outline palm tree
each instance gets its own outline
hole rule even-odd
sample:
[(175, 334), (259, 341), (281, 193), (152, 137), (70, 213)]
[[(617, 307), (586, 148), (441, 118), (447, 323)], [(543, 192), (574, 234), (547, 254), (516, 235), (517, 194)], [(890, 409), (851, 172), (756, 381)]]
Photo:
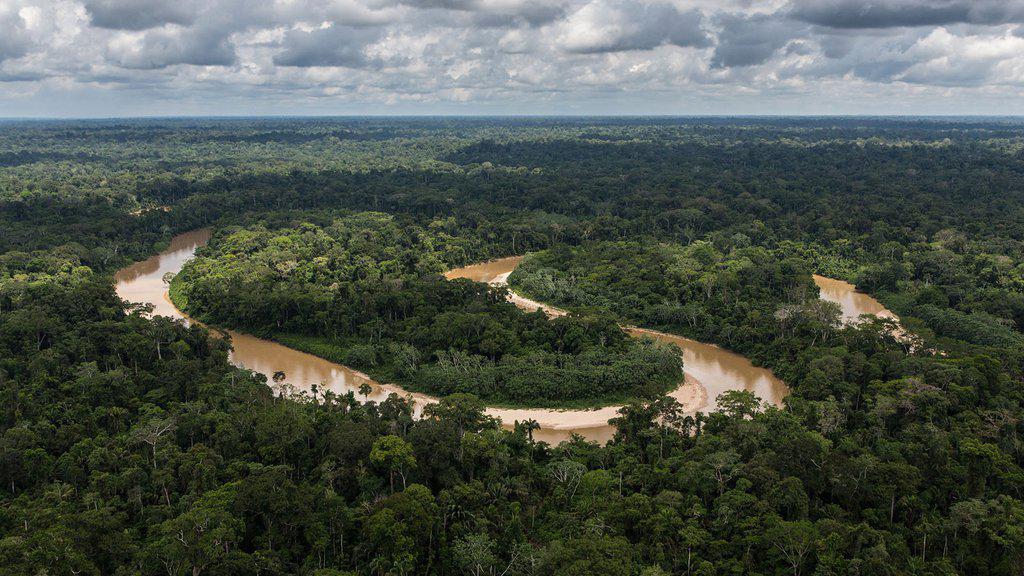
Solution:
[(541, 428), (538, 422), (534, 418), (521, 421), (516, 421), (514, 425), (515, 432), (525, 434), (528, 438), (531, 444), (533, 441), (533, 432)]

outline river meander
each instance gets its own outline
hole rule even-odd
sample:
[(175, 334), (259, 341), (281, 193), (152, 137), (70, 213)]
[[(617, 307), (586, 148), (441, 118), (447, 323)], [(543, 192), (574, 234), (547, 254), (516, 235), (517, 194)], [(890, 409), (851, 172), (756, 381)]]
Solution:
[(859, 321), (861, 316), (866, 314), (896, 320), (897, 316), (883, 306), (880, 302), (868, 295), (856, 290), (855, 286), (846, 281), (814, 275), (813, 279), (820, 290), (820, 297), (824, 300), (836, 303), (840, 306), (844, 322), (850, 323)]
[[(715, 346), (659, 332), (629, 326), (630, 333), (676, 344), (683, 352), (686, 380), (671, 393), (689, 412), (713, 410), (715, 397), (728, 390), (749, 390), (768, 402), (779, 406), (788, 391), (786, 385), (765, 368), (756, 367), (744, 357)], [(426, 395), (410, 393), (397, 386), (375, 382), (366, 375), (336, 363), (264, 339), (228, 330), (232, 345), (230, 360), (234, 364), (266, 375), (269, 382), (276, 371), (285, 373), (283, 385), (299, 390), (309, 390), (314, 384), (342, 395), (351, 390), (361, 397), (358, 390), (361, 384), (370, 383), (372, 390), (368, 400), (382, 401), (391, 393), (412, 397), (418, 409), (436, 399)], [(178, 271), (211, 236), (210, 229), (200, 229), (175, 236), (166, 249), (159, 254), (125, 268), (115, 275), (117, 294), (126, 301), (153, 304), (155, 314), (188, 320), (169, 300), (164, 275)], [(552, 442), (564, 440), (574, 433), (599, 442), (607, 441), (615, 431), (606, 422), (616, 415), (617, 405), (590, 410), (520, 409), (488, 408), (488, 413), (510, 426), (516, 420), (535, 419), (542, 428), (534, 434), (537, 439)], [(450, 278), (465, 278), (502, 285), (522, 258), (512, 257), (451, 270), (446, 276)], [(869, 313), (878, 313), (869, 302), (859, 297), (851, 297), (840, 302), (844, 309), (844, 316), (859, 315), (854, 308), (847, 314), (847, 300)], [(512, 301), (526, 310), (541, 308), (551, 314), (561, 314), (565, 312), (513, 295)], [(824, 299), (845, 298), (836, 292), (843, 286), (830, 285), (830, 292), (822, 291)]]

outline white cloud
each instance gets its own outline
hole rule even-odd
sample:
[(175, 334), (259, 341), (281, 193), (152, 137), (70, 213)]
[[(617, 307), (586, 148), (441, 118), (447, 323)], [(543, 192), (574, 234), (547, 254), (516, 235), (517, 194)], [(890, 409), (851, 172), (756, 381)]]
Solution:
[(906, 53), (906, 57), (913, 62), (898, 78), (910, 83), (950, 86), (979, 86), (992, 83), (1017, 83), (1021, 80), (1019, 72), (1024, 65), (1024, 39), (1008, 33), (998, 37), (958, 36), (943, 28), (938, 28), (917, 42)]
[(624, 0), (593, 0), (570, 15), (560, 26), (558, 42), (566, 51), (580, 53), (594, 53), (630, 50), (649, 50), (665, 44), (673, 44), (679, 46), (702, 47), (709, 45), (710, 41), (702, 27), (703, 15), (699, 10), (681, 11), (672, 4), (662, 2), (646, 3)]
[(0, 48), (0, 62), (12, 58), (17, 58), (23, 56), (32, 48), (33, 40), (28, 28), (33, 17), (33, 7), (21, 7), (16, 4), (8, 4), (0, 3)]
[[(178, 0), (158, 3), (147, 0), (0, 0), (0, 105), (6, 110), (34, 110), (52, 100), (74, 105), (93, 100), (99, 109), (118, 101), (166, 112), (179, 102), (232, 102), (232, 111), (279, 110), (282, 103), (321, 111), (344, 105), (379, 111), (409, 103), (458, 106), (453, 110), (522, 111), (584, 111), (617, 112), (694, 111), (682, 103), (733, 106), (720, 112), (759, 110), (770, 105), (809, 112), (801, 103), (852, 100), (866, 106), (872, 94), (921, 99), (941, 93), (948, 103), (958, 98), (982, 109), (986, 102), (1022, 102), (1024, 79), (1024, 1), (880, 0), (867, 4), (843, 0), (283, 0), (256, 3), (245, 0)], [(659, 110), (623, 104), (632, 98), (663, 103)]]

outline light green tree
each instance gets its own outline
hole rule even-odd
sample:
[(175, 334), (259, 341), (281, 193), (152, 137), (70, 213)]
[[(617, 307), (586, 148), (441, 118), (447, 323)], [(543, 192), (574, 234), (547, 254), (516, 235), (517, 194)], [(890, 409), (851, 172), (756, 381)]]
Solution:
[(370, 454), (370, 461), (376, 466), (388, 471), (391, 492), (394, 493), (394, 478), (396, 473), (401, 477), (403, 491), (406, 485), (406, 471), (416, 465), (412, 446), (400, 437), (392, 435), (380, 437), (373, 445)]

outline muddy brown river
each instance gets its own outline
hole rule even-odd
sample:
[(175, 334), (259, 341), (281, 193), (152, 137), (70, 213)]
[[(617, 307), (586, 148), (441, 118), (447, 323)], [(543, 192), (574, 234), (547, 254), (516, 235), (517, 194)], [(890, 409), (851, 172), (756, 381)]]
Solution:
[[(689, 412), (715, 410), (715, 397), (728, 390), (749, 390), (768, 402), (779, 406), (789, 389), (767, 369), (757, 367), (744, 357), (715, 346), (668, 334), (629, 326), (631, 334), (676, 344), (683, 352), (686, 379), (672, 394)], [(380, 401), (392, 393), (413, 397), (418, 412), (424, 405), (437, 400), (427, 395), (410, 393), (395, 385), (378, 383), (361, 373), (336, 363), (263, 339), (228, 330), (233, 348), (230, 358), (232, 364), (265, 374), (269, 382), (275, 372), (284, 372), (285, 378), (281, 385), (296, 390), (308, 390), (314, 385), (342, 394), (352, 391), (361, 399), (358, 388), (365, 382), (373, 389), (366, 399)], [(167, 248), (159, 254), (121, 270), (115, 276), (117, 294), (126, 301), (153, 304), (155, 314), (188, 320), (169, 300), (164, 275), (178, 271), (211, 236), (210, 229), (202, 229), (175, 236)], [(606, 422), (616, 416), (617, 405), (591, 410), (521, 409), (489, 408), (487, 412), (509, 426), (517, 420), (535, 419), (541, 427), (534, 435), (537, 439), (555, 443), (577, 433), (590, 440), (606, 442), (615, 431)], [(450, 271), (447, 278), (466, 278), (494, 284), (505, 284), (508, 274), (520, 263), (521, 257), (512, 257), (469, 266)], [(526, 310), (543, 309), (554, 316), (565, 312), (512, 294), (512, 301)], [(851, 314), (870, 306), (862, 303), (859, 309), (851, 308)], [(853, 298), (852, 302), (862, 302), (861, 298)], [(823, 289), (823, 297), (831, 299)]]
[(820, 290), (820, 297), (824, 300), (838, 304), (842, 311), (843, 321), (847, 323), (854, 323), (859, 321), (862, 315), (872, 315), (884, 318), (897, 319), (896, 315), (884, 307), (880, 302), (868, 295), (857, 291), (855, 287), (846, 281), (824, 277), (819, 275), (814, 275), (813, 279)]
[[(775, 405), (780, 405), (789, 388), (767, 369), (754, 366), (747, 358), (719, 347), (670, 334), (636, 327), (625, 327), (631, 334), (677, 345), (683, 352), (685, 380), (680, 387), (670, 393), (684, 406), (687, 412), (716, 410), (715, 400), (721, 393), (731, 390), (749, 390), (762, 399)], [(518, 256), (490, 261), (453, 270), (446, 274), (446, 278), (467, 278), (496, 285), (505, 285), (509, 275), (523, 259)], [(564, 425), (585, 428), (587, 436), (610, 437), (615, 431), (606, 424), (607, 419), (615, 416), (617, 408), (613, 406), (586, 412), (567, 411), (559, 412)], [(509, 298), (519, 307), (528, 310), (542, 309), (551, 316), (564, 315), (565, 311), (513, 294)], [(533, 417), (533, 410), (512, 411), (516, 417)], [(603, 423), (595, 427), (591, 415), (600, 414)]]
[[(280, 385), (298, 390), (310, 390), (313, 384), (343, 394), (352, 389), (361, 399), (358, 389), (362, 383), (371, 383), (373, 390), (367, 399), (378, 401), (384, 400), (392, 392), (408, 395), (404, 390), (394, 386), (378, 384), (359, 372), (349, 368), (268, 340), (229, 330), (233, 349), (229, 358), (233, 364), (265, 375), (270, 383), (275, 372), (283, 371), (287, 377)], [(197, 248), (207, 243), (212, 235), (210, 229), (200, 229), (175, 236), (167, 248), (159, 254), (121, 270), (115, 275), (116, 291), (121, 298), (133, 302), (147, 303), (154, 305), (154, 314), (191, 321), (170, 302), (163, 277), (168, 273), (177, 273), (194, 254)], [(427, 398), (414, 393), (414, 397)]]

